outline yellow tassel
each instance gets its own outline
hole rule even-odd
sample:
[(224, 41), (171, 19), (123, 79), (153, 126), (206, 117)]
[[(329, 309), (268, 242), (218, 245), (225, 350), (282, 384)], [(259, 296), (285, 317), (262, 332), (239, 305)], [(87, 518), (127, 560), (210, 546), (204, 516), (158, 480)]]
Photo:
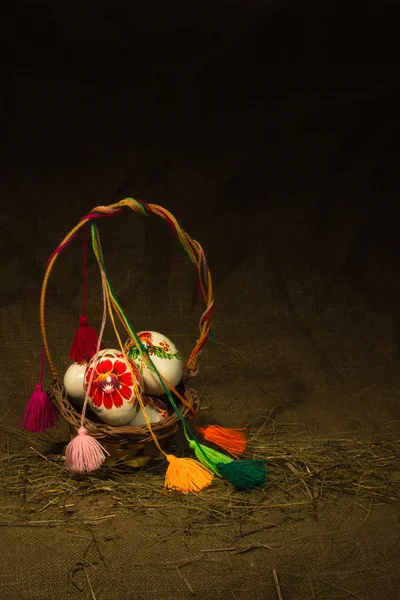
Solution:
[(189, 458), (179, 458), (170, 454), (166, 456), (169, 463), (165, 479), (165, 487), (172, 490), (178, 490), (186, 494), (190, 492), (198, 492), (210, 486), (212, 482), (213, 478), (212, 472), (197, 461)]

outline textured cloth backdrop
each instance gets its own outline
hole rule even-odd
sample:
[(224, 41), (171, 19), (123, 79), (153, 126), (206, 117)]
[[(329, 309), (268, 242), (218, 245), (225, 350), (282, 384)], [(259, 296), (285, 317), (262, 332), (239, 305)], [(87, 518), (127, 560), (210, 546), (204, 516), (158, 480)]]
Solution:
[[(40, 342), (38, 303), (46, 260), (64, 236), (89, 209), (130, 195), (168, 208), (207, 252), (215, 286), (214, 349), (209, 345), (201, 358), (197, 386), (210, 418), (229, 426), (260, 425), (273, 413), (277, 423), (299, 424), (309, 434), (399, 438), (400, 222), (397, 206), (397, 92), (395, 88), (389, 16), (362, 21), (350, 11), (345, 22), (336, 11), (303, 10), (254, 2), (241, 12), (233, 7), (229, 27), (221, 9), (213, 13), (204, 1), (180, 11), (159, 11), (153, 15), (143, 6), (139, 25), (130, 13), (110, 19), (100, 7), (96, 18), (44, 11), (30, 28), (30, 7), (20, 8), (6, 20), (7, 71), (4, 118), (10, 142), (2, 168), (1, 302), (0, 311), (2, 392), (0, 397), (1, 425), (15, 427), (39, 374)], [(277, 597), (271, 571), (276, 567), (285, 600), (323, 598), (398, 599), (399, 504), (371, 508), (343, 500), (322, 505), (318, 517), (300, 515), (270, 533), (278, 514), (266, 515), (261, 533), (248, 534), (246, 540), (272, 545), (238, 554), (201, 551), (235, 546), (236, 528), (214, 517), (209, 524), (191, 522), (184, 504), (171, 510), (112, 508), (117, 517), (95, 529), (105, 563), (93, 574), (93, 594), (82, 577), (83, 593), (76, 589), (66, 575), (84, 554), (93, 533), (71, 527), (1, 527), (0, 598), (9, 599), (99, 598), (104, 600), (163, 599), (263, 600)], [(129, 212), (99, 223), (106, 262), (120, 300), (136, 329), (159, 329), (171, 337), (187, 356), (195, 340), (201, 307), (196, 295), (195, 270), (164, 222)], [(67, 367), (70, 342), (78, 321), (82, 290), (80, 246), (77, 241), (60, 255), (50, 281), (47, 317), (51, 347), (61, 373)], [(101, 314), (100, 279), (92, 259), (89, 265), (88, 319), (98, 327)], [(2, 453), (30, 449), (4, 432)], [(13, 499), (2, 503), (3, 523), (13, 511)], [(105, 339), (115, 344), (110, 328)], [(353, 45), (355, 26), (360, 39)], [(98, 557), (92, 545), (89, 558)]]

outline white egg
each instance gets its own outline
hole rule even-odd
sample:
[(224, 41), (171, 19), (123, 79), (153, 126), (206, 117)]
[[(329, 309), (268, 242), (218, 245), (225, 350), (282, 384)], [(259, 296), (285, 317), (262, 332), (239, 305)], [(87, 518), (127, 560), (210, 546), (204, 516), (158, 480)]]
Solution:
[(70, 398), (74, 400), (74, 405), (83, 406), (84, 397), (85, 395), (84, 382), (86, 367), (86, 363), (81, 363), (73, 362), (68, 368), (64, 376), (64, 387), (67, 394)]
[[(168, 416), (168, 412), (164, 404), (160, 401), (156, 401), (148, 397), (144, 397), (143, 401), (145, 408), (146, 414), (151, 424), (159, 422), (163, 420)], [(130, 425), (135, 426), (140, 426), (146, 424), (146, 420), (143, 414), (141, 407), (139, 405), (138, 411), (134, 419), (130, 423)]]
[(135, 381), (141, 395), (144, 387), (143, 379), (137, 367), (132, 360), (125, 361), (123, 354), (119, 350), (111, 349), (105, 349), (96, 354), (87, 365), (84, 385), (86, 391), (93, 376), (88, 395), (88, 403), (93, 411), (106, 423), (112, 425), (126, 425), (136, 416), (138, 405), (135, 393)]
[[(174, 343), (164, 335), (158, 332), (152, 331), (143, 331), (137, 334), (142, 342), (148, 350), (150, 357), (159, 373), (175, 388), (181, 380), (183, 372), (183, 362), (179, 352)], [(143, 376), (145, 393), (156, 395), (162, 395), (166, 393), (164, 388), (155, 372), (150, 369), (142, 360), (137, 347), (133, 345), (129, 349), (129, 354), (139, 368)]]

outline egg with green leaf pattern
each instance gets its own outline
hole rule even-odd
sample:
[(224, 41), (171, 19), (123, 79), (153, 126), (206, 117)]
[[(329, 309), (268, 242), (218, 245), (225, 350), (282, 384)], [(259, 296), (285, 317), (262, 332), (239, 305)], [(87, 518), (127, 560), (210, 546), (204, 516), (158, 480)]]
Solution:
[[(179, 351), (173, 342), (167, 337), (159, 332), (151, 331), (142, 331), (137, 334), (146, 349), (153, 363), (159, 374), (169, 382), (171, 386), (176, 387), (181, 380), (183, 372), (183, 362)], [(142, 358), (138, 348), (131, 339), (127, 344), (127, 351), (129, 356), (139, 368), (143, 376), (145, 393), (152, 395), (164, 395), (166, 391), (157, 374)]]

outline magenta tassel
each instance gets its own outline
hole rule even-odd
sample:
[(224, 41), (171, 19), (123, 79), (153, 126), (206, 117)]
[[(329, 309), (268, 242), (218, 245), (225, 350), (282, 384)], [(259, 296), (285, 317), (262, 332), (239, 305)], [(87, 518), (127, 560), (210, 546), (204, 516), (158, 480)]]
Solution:
[(28, 403), (23, 414), (20, 424), (22, 426), (27, 430), (36, 433), (43, 432), (55, 425), (58, 419), (58, 414), (55, 407), (48, 396), (44, 391), (40, 382), (39, 382)]
[(78, 436), (71, 440), (66, 449), (66, 462), (71, 471), (81, 473), (93, 471), (101, 467), (104, 461), (107, 452), (96, 439), (88, 435), (88, 430), (84, 427), (80, 427), (78, 431)]

